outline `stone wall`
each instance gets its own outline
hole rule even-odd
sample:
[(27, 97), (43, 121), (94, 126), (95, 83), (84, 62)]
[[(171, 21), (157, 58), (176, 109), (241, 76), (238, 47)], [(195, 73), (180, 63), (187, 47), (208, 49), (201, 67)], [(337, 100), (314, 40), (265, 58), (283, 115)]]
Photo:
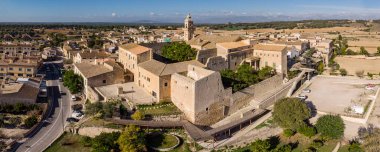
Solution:
[(90, 87), (86, 87), (87, 89), (87, 99), (88, 99), (92, 102), (97, 102), (103, 100), (104, 100), (98, 93), (94, 88)]
[(209, 110), (207, 111), (198, 112), (195, 116), (195, 120), (194, 124), (199, 125), (204, 125), (208, 126), (217, 122), (222, 119), (226, 116), (225, 113), (228, 103), (228, 102), (226, 99), (225, 101), (219, 102), (217, 102), (209, 106)]
[(200, 50), (198, 51), (196, 56), (196, 60), (202, 63), (202, 64), (206, 64), (206, 63), (208, 59), (209, 58), (217, 56), (217, 54), (216, 49), (209, 49), (205, 50)]
[(237, 92), (232, 95), (232, 102), (229, 109), (228, 114), (231, 114), (246, 106), (250, 104), (250, 103), (254, 98), (258, 98), (265, 95), (267, 93), (279, 87), (283, 84), (283, 79), (282, 75), (276, 75), (263, 81), (257, 84), (256, 84), (244, 89)]
[(208, 58), (206, 64), (205, 64), (208, 69), (215, 71), (220, 71), (227, 68), (227, 66), (228, 66), (226, 61), (223, 57), (219, 56), (214, 56), (216, 57), (212, 57)]
[(104, 133), (119, 132), (122, 130), (108, 128), (98, 127), (83, 127), (78, 130), (78, 134), (83, 136), (87, 136), (93, 138), (96, 136), (97, 136), (104, 132)]

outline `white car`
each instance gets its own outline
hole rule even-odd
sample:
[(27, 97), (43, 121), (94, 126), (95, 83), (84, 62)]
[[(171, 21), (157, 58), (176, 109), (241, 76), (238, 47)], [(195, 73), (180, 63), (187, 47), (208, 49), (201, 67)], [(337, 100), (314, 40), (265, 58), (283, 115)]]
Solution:
[(307, 96), (305, 95), (299, 95), (296, 97), (302, 100), (306, 100), (307, 98)]
[(78, 111), (74, 111), (71, 116), (74, 118), (79, 119), (83, 118), (84, 114), (82, 112)]
[(309, 89), (303, 89), (302, 92), (305, 93), (310, 93), (312, 91)]
[(72, 95), (71, 99), (72, 101), (76, 101), (76, 99), (77, 99), (75, 95)]

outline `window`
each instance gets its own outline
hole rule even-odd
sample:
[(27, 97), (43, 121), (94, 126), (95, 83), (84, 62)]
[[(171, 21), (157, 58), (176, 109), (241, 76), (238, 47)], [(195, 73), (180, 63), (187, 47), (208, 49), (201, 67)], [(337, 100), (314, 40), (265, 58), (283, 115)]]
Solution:
[(19, 68), (19, 71), (22, 71), (22, 68)]
[(103, 83), (106, 83), (108, 81), (104, 80), (103, 79)]
[(168, 85), (167, 81), (166, 83), (165, 81), (164, 86), (167, 87)]
[(23, 74), (18, 74), (18, 76), (23, 76)]
[(265, 66), (268, 66), (268, 62), (266, 60), (265, 62)]
[(14, 69), (10, 67), (9, 70), (13, 70)]
[(31, 72), (31, 69), (28, 68), (27, 71), (30, 72)]
[(4, 69), (2, 68), (0, 68), (0, 71), (4, 71)]
[(150, 82), (150, 78), (147, 77), (147, 81)]

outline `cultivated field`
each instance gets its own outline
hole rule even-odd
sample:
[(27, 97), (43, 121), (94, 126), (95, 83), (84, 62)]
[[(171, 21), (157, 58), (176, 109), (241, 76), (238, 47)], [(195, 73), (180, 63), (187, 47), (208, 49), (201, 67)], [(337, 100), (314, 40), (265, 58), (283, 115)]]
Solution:
[(336, 57), (335, 60), (340, 66), (340, 68), (343, 68), (347, 70), (349, 76), (350, 75), (356, 75), (354, 74), (358, 71), (364, 71), (364, 74), (367, 74), (368, 72), (374, 74), (378, 74), (380, 73), (380, 69), (379, 67), (380, 63), (380, 59), (361, 59), (357, 58), (341, 57)]

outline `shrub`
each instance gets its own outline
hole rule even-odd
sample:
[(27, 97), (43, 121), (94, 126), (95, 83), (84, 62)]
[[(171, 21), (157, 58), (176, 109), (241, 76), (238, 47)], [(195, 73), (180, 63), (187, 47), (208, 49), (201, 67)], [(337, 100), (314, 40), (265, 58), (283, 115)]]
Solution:
[(24, 122), (25, 127), (30, 128), (34, 126), (36, 123), (37, 125), (38, 120), (36, 116), (34, 115), (32, 116), (31, 116), (25, 119)]
[(143, 112), (137, 111), (135, 113), (131, 115), (131, 118), (134, 120), (140, 120), (144, 119), (144, 115), (141, 113)]
[(350, 151), (348, 152), (363, 152), (365, 151), (361, 148), (359, 143), (357, 142), (352, 142), (350, 145), (348, 150)]
[(316, 129), (314, 127), (310, 126), (309, 126), (306, 124), (302, 125), (296, 130), (299, 132), (299, 133), (304, 135), (305, 136), (310, 138), (311, 137), (315, 136), (316, 134)]
[(325, 144), (320, 140), (314, 140), (311, 144), (310, 146), (316, 149), (317, 149), (323, 146)]
[(295, 133), (293, 130), (289, 129), (285, 129), (283, 132), (284, 136), (286, 137), (290, 137), (294, 135)]
[(324, 115), (317, 120), (316, 127), (318, 132), (324, 137), (335, 139), (338, 139), (342, 137), (344, 133), (345, 126), (343, 121), (341, 117), (337, 115)]
[(251, 151), (256, 152), (264, 152), (269, 151), (269, 150), (271, 146), (270, 142), (267, 140), (260, 140), (260, 139), (256, 141), (251, 144)]
[(90, 147), (92, 142), (92, 139), (91, 138), (87, 136), (83, 136), (82, 138), (81, 136), (80, 143), (85, 147)]
[(341, 75), (343, 76), (347, 76), (347, 70), (342, 68), (339, 70)]
[(291, 145), (287, 144), (289, 145), (284, 145), (276, 148), (273, 150), (271, 151), (274, 152), (291, 152), (292, 150), (292, 149)]

